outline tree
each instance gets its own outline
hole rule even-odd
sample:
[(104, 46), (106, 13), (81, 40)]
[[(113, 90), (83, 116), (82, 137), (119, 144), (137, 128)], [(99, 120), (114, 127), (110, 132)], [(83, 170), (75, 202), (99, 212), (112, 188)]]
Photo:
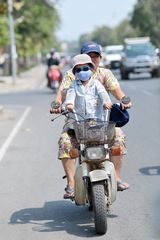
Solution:
[(133, 37), (137, 37), (138, 33), (136, 29), (134, 29), (130, 23), (130, 20), (126, 19), (124, 20), (115, 28), (115, 32), (117, 37), (118, 42), (122, 44), (125, 37), (126, 38)]
[(57, 40), (55, 34), (55, 32), (60, 22), (60, 19), (56, 10), (53, 4), (51, 5), (48, 3), (42, 0), (23, 0), (23, 4), (20, 9), (14, 9), (15, 27), (17, 47), (18, 51), (20, 55), (30, 55), (35, 53), (35, 52), (44, 50), (57, 45)]
[(5, 17), (0, 17), (0, 48), (5, 48), (9, 43), (9, 39), (8, 24), (8, 19)]
[[(13, 12), (15, 27), (16, 44), (18, 53), (18, 55), (24, 57), (30, 55), (34, 55), (35, 53), (49, 49), (51, 47), (58, 47), (58, 42), (55, 35), (55, 32), (58, 27), (60, 23), (60, 19), (57, 11), (54, 5), (55, 1), (51, 0), (31, 0), (33, 1), (27, 0), (13, 0)], [(8, 16), (7, 11), (4, 16), (0, 16), (0, 47), (4, 47), (9, 43), (8, 38), (9, 40), (9, 29)], [(0, 0), (3, 6), (7, 7), (7, 0)]]
[(83, 42), (88, 41), (92, 41), (97, 42), (102, 46), (106, 46), (110, 40), (110, 35), (112, 30), (108, 27), (107, 26), (104, 26), (100, 27), (96, 27), (95, 30), (91, 33), (84, 34), (80, 36), (79, 40), (79, 44), (82, 45)]
[(132, 26), (138, 29), (140, 37), (141, 36), (150, 36), (150, 37), (152, 41), (156, 46), (160, 46), (160, 30), (159, 32), (160, 26), (160, 1), (158, 0), (138, 0), (137, 3), (134, 8), (131, 21)]

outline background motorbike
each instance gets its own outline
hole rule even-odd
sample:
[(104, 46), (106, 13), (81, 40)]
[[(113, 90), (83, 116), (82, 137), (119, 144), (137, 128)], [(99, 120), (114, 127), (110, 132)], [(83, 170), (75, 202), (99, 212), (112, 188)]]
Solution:
[(48, 83), (48, 87), (50, 87), (54, 92), (55, 93), (56, 93), (60, 85), (62, 78), (60, 71), (56, 65), (52, 65), (54, 66), (49, 67), (47, 73)]

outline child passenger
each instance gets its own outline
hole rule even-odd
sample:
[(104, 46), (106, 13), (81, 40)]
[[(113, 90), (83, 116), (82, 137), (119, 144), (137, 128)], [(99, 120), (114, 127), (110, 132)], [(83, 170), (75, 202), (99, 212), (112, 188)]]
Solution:
[(86, 54), (78, 54), (80, 55), (76, 55), (73, 59), (73, 64), (72, 71), (75, 76), (75, 80), (70, 88), (68, 89), (66, 99), (64, 104), (69, 111), (71, 111), (74, 109), (82, 116), (85, 118), (96, 118), (102, 120), (103, 116), (103, 108), (111, 109), (112, 105), (110, 98), (104, 87), (99, 81), (95, 79), (91, 79), (94, 69), (94, 65), (92, 62), (91, 58)]

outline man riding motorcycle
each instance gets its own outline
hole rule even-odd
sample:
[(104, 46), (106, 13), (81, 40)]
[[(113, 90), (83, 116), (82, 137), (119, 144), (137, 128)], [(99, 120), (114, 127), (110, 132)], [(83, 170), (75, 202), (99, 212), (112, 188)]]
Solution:
[[(82, 46), (81, 51), (82, 55), (84, 53), (88, 54), (91, 58), (95, 66), (94, 72), (92, 76), (93, 79), (98, 79), (102, 83), (106, 90), (114, 96), (117, 100), (121, 100), (125, 95), (120, 86), (117, 80), (109, 69), (100, 68), (99, 66), (101, 58), (101, 48), (97, 43), (93, 42), (85, 42)], [(71, 136), (69, 136), (67, 132), (63, 131), (60, 137), (59, 142), (59, 159), (62, 160), (63, 167), (66, 174), (67, 180), (67, 184), (66, 191), (64, 197), (68, 196), (68, 198), (73, 198), (74, 181), (75, 169), (75, 161), (71, 158), (70, 154), (70, 150), (76, 147), (76, 144)], [(122, 181), (121, 176), (121, 169), (122, 165), (123, 157), (126, 151), (125, 146), (125, 137), (121, 129), (122, 128), (116, 128), (116, 134), (114, 140), (114, 145), (117, 146), (117, 145), (121, 147), (121, 153), (117, 156), (112, 156), (112, 161), (115, 167), (117, 182), (117, 188), (120, 192), (129, 188), (129, 184)], [(61, 104), (62, 104), (65, 98), (66, 92), (70, 87), (72, 82), (75, 78), (71, 70), (68, 70), (64, 78), (57, 94), (56, 100)], [(57, 113), (61, 111), (60, 108), (56, 110), (51, 108), (49, 113)], [(131, 100), (128, 104), (123, 104), (123, 108), (130, 108), (132, 104), (131, 105)]]

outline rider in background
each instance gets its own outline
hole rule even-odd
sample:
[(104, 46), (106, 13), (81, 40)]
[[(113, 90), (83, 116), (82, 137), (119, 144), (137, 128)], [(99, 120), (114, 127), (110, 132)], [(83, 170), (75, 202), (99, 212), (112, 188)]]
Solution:
[(61, 78), (62, 80), (62, 71), (61, 73), (62, 69), (62, 65), (60, 59), (56, 56), (57, 54), (56, 55), (56, 51), (53, 47), (50, 51), (49, 57), (47, 59), (47, 65), (48, 67), (47, 72), (48, 86), (50, 85), (48, 73), (50, 68), (52, 67), (56, 67), (56, 69), (60, 72)]
[(47, 64), (48, 68), (54, 65), (59, 66), (60, 62), (60, 61), (56, 55), (56, 51), (53, 47), (50, 51), (50, 55), (47, 60)]

